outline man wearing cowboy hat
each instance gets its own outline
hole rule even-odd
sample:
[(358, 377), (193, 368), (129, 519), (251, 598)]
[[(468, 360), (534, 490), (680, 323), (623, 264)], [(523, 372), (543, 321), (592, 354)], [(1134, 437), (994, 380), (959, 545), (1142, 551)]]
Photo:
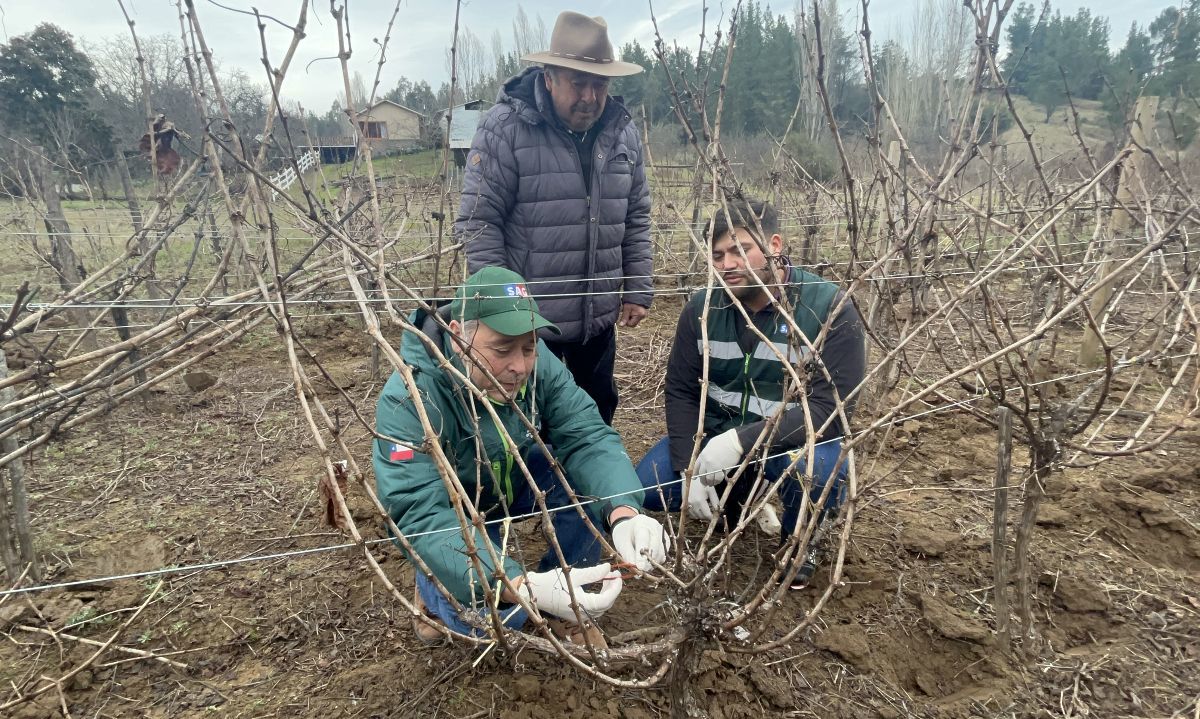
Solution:
[(542, 336), (551, 352), (561, 358), (579, 386), (594, 399), (605, 422), (611, 425), (618, 399), (613, 375), (616, 325), (634, 327), (645, 317), (652, 298), (652, 248), (650, 240), (650, 203), (638, 130), (619, 97), (608, 97), (610, 78), (642, 73), (643, 67), (616, 60), (604, 20), (568, 11), (557, 17), (549, 50), (524, 56), (522, 60), (543, 63), (508, 79), (476, 132), (468, 158), (455, 234), (464, 243), (470, 272), (486, 266), (505, 266), (525, 277), (545, 316), (562, 330), (561, 337)]

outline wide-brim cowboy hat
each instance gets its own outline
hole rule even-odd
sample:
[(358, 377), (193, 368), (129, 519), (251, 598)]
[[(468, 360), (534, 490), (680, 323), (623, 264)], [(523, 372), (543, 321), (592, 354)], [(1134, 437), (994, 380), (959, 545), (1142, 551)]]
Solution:
[(608, 38), (607, 25), (602, 17), (590, 17), (573, 11), (564, 11), (558, 17), (551, 36), (550, 50), (524, 55), (521, 60), (570, 69), (599, 76), (614, 77), (633, 75), (645, 71), (640, 65), (616, 60), (612, 45)]

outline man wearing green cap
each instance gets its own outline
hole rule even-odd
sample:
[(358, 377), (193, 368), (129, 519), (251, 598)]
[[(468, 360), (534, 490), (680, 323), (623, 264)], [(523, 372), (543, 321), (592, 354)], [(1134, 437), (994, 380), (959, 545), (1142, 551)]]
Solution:
[[(464, 608), (481, 608), (484, 582), (495, 588), (498, 568), (526, 601), (532, 600), (541, 612), (576, 624), (579, 616), (597, 616), (612, 606), (621, 589), (620, 574), (600, 560), (600, 545), (579, 514), (534, 438), (541, 434), (596, 528), (609, 531), (614, 549), (644, 571), (666, 558), (667, 538), (659, 522), (642, 514), (642, 487), (616, 432), (603, 422), (593, 400), (575, 384), (569, 372), (536, 336), (539, 329), (557, 334), (558, 328), (542, 317), (522, 278), (511, 270), (488, 266), (469, 277), (452, 303), (433, 314), (415, 313), (411, 319), (422, 331), (404, 333), (400, 355), (410, 367), (433, 433), (428, 436), (418, 418), (417, 402), (399, 373), (392, 373), (376, 406), (378, 437), (373, 444), (373, 460), (379, 496), (395, 523), (441, 584)], [(535, 496), (542, 491), (566, 565), (578, 568), (565, 574), (552, 547), (542, 558), (536, 572), (528, 572), (512, 557), (520, 548), (516, 535), (508, 532), (506, 518), (541, 517)], [(451, 462), (464, 492), (462, 501), (472, 503), (487, 523), (487, 531), (471, 530), (482, 574), (471, 559), (452, 501), (430, 453), (436, 441)], [(427, 613), (458, 633), (477, 634), (479, 622), (465, 621), (429, 578), (417, 572), (418, 595)], [(511, 590), (502, 589), (500, 610), (507, 627), (519, 628), (528, 617)], [(440, 636), (438, 629), (419, 621), (414, 623), (419, 637), (428, 641)], [(536, 488), (526, 479), (515, 458), (525, 461)], [(443, 367), (430, 345), (437, 348), (457, 373)], [(501, 560), (497, 568), (485, 546), (490, 541)], [(600, 581), (599, 593), (584, 592), (582, 586)], [(462, 382), (464, 377), (487, 398), (483, 401)]]

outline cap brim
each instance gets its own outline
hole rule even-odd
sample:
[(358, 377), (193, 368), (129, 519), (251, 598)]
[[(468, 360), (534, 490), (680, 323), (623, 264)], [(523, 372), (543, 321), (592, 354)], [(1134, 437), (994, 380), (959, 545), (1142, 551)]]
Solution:
[(520, 58), (524, 61), (566, 68), (595, 75), (607, 77), (620, 77), (634, 75), (644, 72), (644, 68), (636, 64), (620, 61), (601, 63), (573, 59), (559, 56), (544, 51), (527, 55)]
[(508, 336), (519, 336), (527, 333), (545, 328), (557, 335), (561, 334), (560, 329), (540, 315), (526, 311), (517, 310), (478, 318), (479, 320), (498, 333)]

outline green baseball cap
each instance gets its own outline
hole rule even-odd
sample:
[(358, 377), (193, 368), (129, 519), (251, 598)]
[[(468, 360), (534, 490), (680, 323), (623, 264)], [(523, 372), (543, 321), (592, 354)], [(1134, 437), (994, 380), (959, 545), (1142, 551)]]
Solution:
[(470, 276), (459, 290), (451, 306), (451, 318), (461, 322), (479, 320), (498, 333), (509, 336), (518, 336), (545, 327), (555, 334), (562, 334), (558, 328), (539, 314), (536, 302), (526, 288), (525, 280), (515, 272), (501, 267), (485, 267)]

